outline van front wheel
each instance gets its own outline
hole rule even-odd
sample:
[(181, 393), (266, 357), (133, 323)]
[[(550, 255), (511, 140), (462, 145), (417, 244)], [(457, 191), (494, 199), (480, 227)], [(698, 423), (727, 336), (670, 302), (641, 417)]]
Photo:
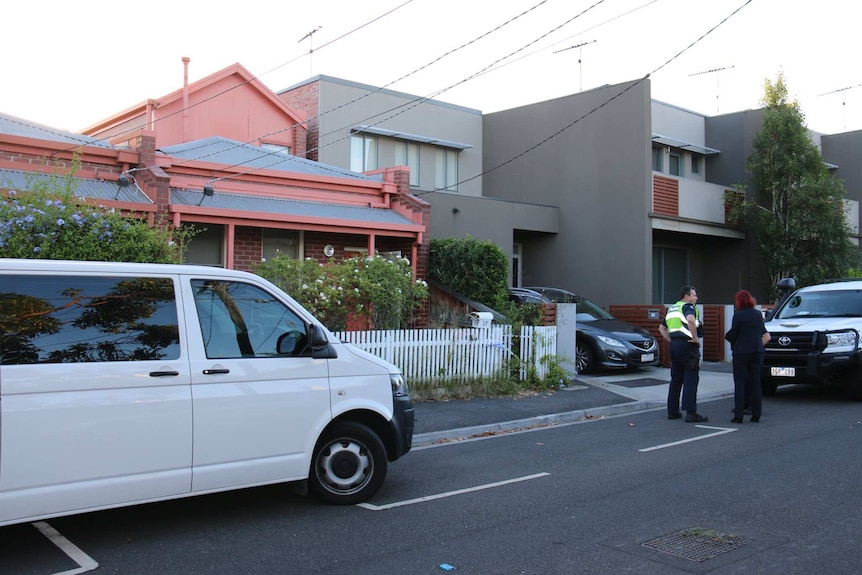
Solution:
[(367, 426), (353, 422), (342, 422), (335, 425), (325, 432), (319, 441), (313, 454), (309, 478), (309, 490), (326, 504), (349, 505), (363, 502), (375, 494), (382, 484), (386, 475), (388, 463), (384, 446), (379, 437)]

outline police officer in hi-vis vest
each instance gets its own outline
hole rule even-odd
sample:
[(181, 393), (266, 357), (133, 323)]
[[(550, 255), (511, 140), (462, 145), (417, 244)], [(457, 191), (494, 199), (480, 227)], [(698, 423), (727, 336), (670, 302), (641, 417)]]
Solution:
[(671, 374), (667, 405), (669, 419), (677, 419), (682, 417), (680, 409), (680, 392), (682, 392), (682, 407), (686, 412), (685, 422), (707, 422), (708, 418), (697, 413), (697, 391), (699, 380), (700, 347), (703, 330), (699, 311), (696, 305), (698, 299), (696, 289), (692, 286), (683, 286), (680, 291), (680, 300), (670, 307), (659, 329), (663, 338), (670, 343)]

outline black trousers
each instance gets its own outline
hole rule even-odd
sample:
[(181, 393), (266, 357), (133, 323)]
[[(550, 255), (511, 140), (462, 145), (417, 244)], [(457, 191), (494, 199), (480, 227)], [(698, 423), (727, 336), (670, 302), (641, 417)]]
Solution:
[(697, 409), (697, 392), (699, 381), (699, 370), (700, 348), (684, 339), (672, 339), (669, 347), (671, 363), (670, 374), (671, 378), (667, 403), (668, 415), (674, 415), (680, 412), (680, 393), (682, 393), (682, 410), (694, 413)]
[(751, 414), (753, 418), (761, 417), (762, 402), (761, 369), (764, 357), (764, 353), (748, 353), (746, 354), (734, 354), (732, 362), (734, 383), (734, 413), (736, 418), (742, 419), (746, 403), (751, 409)]

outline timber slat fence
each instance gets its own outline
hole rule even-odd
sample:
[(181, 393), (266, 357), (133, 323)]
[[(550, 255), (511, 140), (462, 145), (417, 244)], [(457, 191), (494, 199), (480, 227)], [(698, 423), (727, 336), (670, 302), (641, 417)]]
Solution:
[(340, 339), (398, 366), (408, 380), (435, 382), (458, 382), (499, 375), (510, 366), (510, 359), (519, 360), (519, 375), (521, 380), (526, 380), (531, 370), (541, 379), (545, 377), (548, 367), (542, 358), (556, 354), (556, 326), (525, 326), (521, 328), (517, 349), (513, 349), (513, 337), (511, 325), (495, 325), (489, 328), (383, 330), (338, 332), (334, 334)]

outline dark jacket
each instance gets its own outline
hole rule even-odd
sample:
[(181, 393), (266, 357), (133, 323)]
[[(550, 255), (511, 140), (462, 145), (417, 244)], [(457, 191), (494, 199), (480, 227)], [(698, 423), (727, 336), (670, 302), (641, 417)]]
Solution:
[(764, 347), (762, 341), (762, 334), (767, 333), (761, 312), (753, 307), (745, 309), (736, 310), (733, 316), (731, 328), (725, 335), (725, 339), (730, 342), (733, 355), (744, 354), (764, 353)]

